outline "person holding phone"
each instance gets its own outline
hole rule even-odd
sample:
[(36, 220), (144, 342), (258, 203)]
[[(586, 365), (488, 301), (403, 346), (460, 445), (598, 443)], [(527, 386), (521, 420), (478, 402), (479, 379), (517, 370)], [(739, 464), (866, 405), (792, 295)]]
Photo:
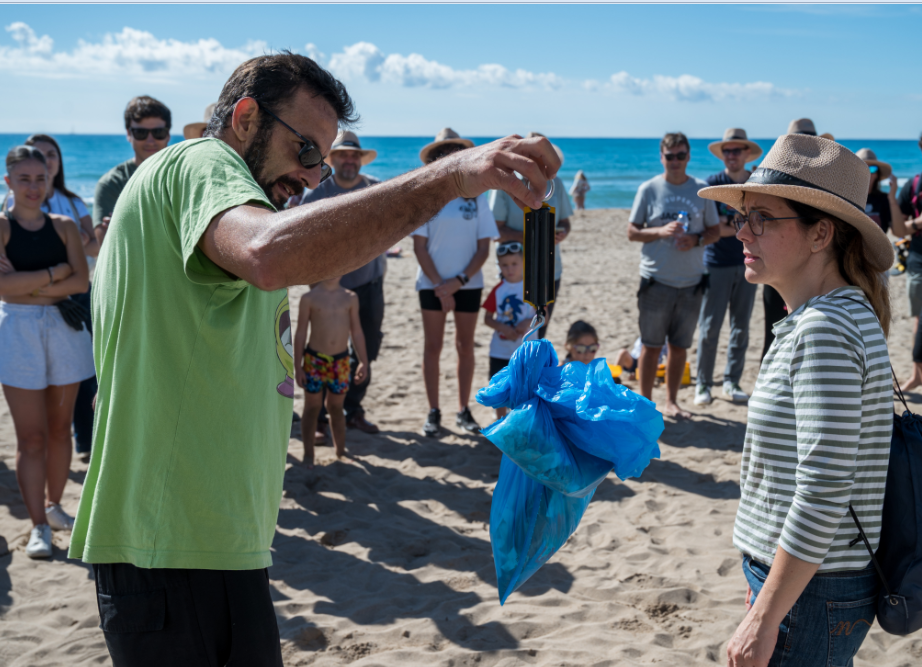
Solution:
[(132, 176), (143, 161), (167, 147), (170, 139), (171, 112), (163, 103), (149, 96), (140, 96), (132, 99), (125, 108), (124, 117), (127, 141), (131, 144), (134, 154), (132, 158), (114, 167), (99, 180), (96, 187), (94, 200), (93, 221), (95, 235), (100, 248), (105, 237), (117, 200)]

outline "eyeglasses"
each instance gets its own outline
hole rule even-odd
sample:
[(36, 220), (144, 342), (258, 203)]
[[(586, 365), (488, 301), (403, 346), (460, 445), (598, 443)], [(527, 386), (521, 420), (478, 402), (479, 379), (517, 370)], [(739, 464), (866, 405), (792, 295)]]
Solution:
[(675, 160), (684, 161), (688, 158), (688, 152), (684, 151), (676, 153), (662, 153), (667, 162), (671, 162)]
[(594, 344), (587, 345), (575, 344), (571, 345), (573, 352), (578, 354), (595, 353), (599, 350), (600, 346), (597, 342)]
[(757, 211), (752, 211), (748, 214), (737, 213), (731, 221), (738, 232), (748, 223), (753, 235), (760, 236), (764, 233), (764, 222), (771, 221), (797, 219), (814, 219), (809, 217), (800, 216), (769, 218), (763, 216)]
[(311, 169), (319, 165), (321, 168), (321, 176), (320, 183), (322, 183), (332, 175), (333, 171), (331, 167), (325, 163), (321, 151), (311, 141), (304, 137), (290, 126), (273, 113), (264, 107), (259, 107), (266, 113), (273, 118), (298, 137), (304, 143), (299, 151), (298, 156), (301, 165), (306, 169)]
[(721, 150), (724, 156), (737, 156), (742, 154), (744, 150), (749, 150), (742, 148), (725, 148)]
[(517, 254), (523, 252), (523, 244), (520, 242), (510, 242), (498, 244), (496, 251), (496, 256), (501, 257), (507, 254)]
[(872, 174), (878, 173), (879, 169), (877, 165), (869, 165), (869, 172)]
[(136, 141), (143, 141), (147, 139), (149, 135), (152, 135), (155, 140), (161, 141), (169, 137), (170, 128), (163, 127), (151, 129), (145, 128), (137, 128), (133, 127), (128, 129)]

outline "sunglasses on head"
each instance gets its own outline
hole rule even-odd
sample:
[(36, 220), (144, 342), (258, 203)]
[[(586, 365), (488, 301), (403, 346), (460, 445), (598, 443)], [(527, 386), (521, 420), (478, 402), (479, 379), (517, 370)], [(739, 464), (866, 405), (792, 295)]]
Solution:
[(869, 165), (869, 170), (871, 174), (875, 174), (878, 173), (879, 169), (877, 165)]
[(170, 128), (163, 127), (151, 129), (145, 128), (137, 128), (133, 127), (128, 129), (136, 141), (143, 141), (147, 139), (149, 135), (152, 135), (155, 140), (161, 141), (169, 137)]
[(745, 149), (736, 147), (738, 148), (726, 148), (722, 149), (722, 153), (726, 156), (737, 156), (742, 154)]
[(304, 137), (290, 126), (273, 113), (264, 107), (259, 107), (266, 113), (298, 137), (303, 144), (299, 151), (298, 156), (300, 164), (306, 169), (312, 169), (319, 165), (321, 168), (321, 176), (320, 183), (322, 183), (332, 175), (332, 168), (325, 163), (322, 153), (311, 141)]
[(578, 354), (595, 353), (599, 350), (600, 345), (597, 343), (592, 344), (588, 345), (575, 344), (571, 345), (573, 351)]
[(667, 162), (671, 162), (675, 160), (684, 161), (688, 158), (688, 152), (682, 151), (683, 152), (671, 153), (662, 153)]
[(496, 251), (497, 256), (501, 257), (507, 254), (518, 254), (523, 252), (523, 244), (520, 242), (510, 242), (498, 244)]

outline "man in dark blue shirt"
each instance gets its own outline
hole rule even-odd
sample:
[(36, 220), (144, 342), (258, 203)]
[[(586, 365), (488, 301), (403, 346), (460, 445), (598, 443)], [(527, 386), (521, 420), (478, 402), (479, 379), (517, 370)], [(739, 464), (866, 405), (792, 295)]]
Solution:
[[(718, 201), (720, 239), (705, 248), (704, 259), (710, 280), (701, 305), (699, 321), (697, 384), (694, 401), (695, 405), (707, 405), (712, 401), (711, 388), (720, 330), (726, 313), (729, 307), (731, 329), (723, 385), (723, 395), (734, 402), (745, 403), (749, 397), (739, 386), (749, 340), (749, 325), (757, 286), (746, 281), (742, 243), (736, 237), (736, 230), (731, 221), (736, 212)], [(745, 130), (731, 127), (725, 131), (723, 140), (709, 144), (709, 150), (726, 164), (724, 170), (707, 178), (708, 185), (722, 185), (745, 182), (751, 176), (745, 164), (761, 156), (762, 148), (748, 140)]]

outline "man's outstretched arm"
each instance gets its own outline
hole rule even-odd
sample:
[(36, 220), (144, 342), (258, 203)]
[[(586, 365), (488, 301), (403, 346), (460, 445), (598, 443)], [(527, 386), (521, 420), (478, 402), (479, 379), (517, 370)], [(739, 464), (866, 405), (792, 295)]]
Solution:
[[(489, 189), (505, 190), (521, 206), (539, 207), (548, 179), (555, 175), (560, 163), (550, 143), (542, 137), (523, 139), (514, 136), (447, 156), (431, 164), (375, 186), (274, 214), (257, 205), (244, 205), (224, 211), (213, 219), (198, 244), (210, 259), (227, 272), (265, 290), (308, 284), (344, 274), (364, 265), (432, 218), (450, 201), (459, 197), (473, 198)], [(532, 183), (531, 191), (514, 174), (516, 170)]]

